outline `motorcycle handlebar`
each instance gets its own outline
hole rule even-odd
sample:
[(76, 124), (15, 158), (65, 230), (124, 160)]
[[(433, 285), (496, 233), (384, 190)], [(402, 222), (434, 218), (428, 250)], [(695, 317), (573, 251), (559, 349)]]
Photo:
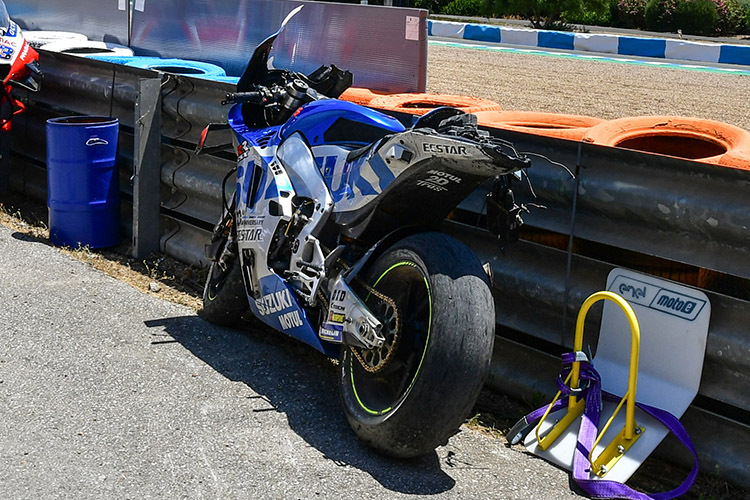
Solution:
[(265, 104), (267, 97), (263, 92), (239, 92), (237, 93), (227, 93), (224, 101), (222, 101), (222, 104), (237, 103)]

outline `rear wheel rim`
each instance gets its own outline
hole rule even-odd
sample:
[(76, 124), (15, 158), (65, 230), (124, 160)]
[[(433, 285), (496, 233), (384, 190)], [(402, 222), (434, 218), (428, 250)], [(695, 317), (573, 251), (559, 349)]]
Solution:
[[(400, 320), (400, 339), (390, 362), (385, 368), (377, 373), (370, 373), (363, 368), (353, 355), (349, 355), (349, 370), (352, 389), (359, 406), (367, 413), (373, 415), (383, 415), (397, 407), (409, 393), (419, 374), (429, 342), (432, 313), (432, 303), (428, 279), (412, 261), (401, 261), (389, 267), (378, 277), (373, 286), (376, 290), (392, 299), (396, 304)], [(379, 300), (372, 294), (367, 294), (365, 302), (384, 324), (385, 335), (389, 334), (388, 327), (393, 324), (389, 312), (389, 308), (378, 307)], [(366, 358), (368, 351), (362, 351)]]

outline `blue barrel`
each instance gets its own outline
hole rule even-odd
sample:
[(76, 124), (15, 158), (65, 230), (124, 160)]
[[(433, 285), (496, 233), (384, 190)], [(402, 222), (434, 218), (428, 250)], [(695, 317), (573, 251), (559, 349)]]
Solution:
[(75, 247), (88, 245), (91, 249), (116, 245), (120, 243), (119, 174), (116, 164), (116, 158), (119, 124), (116, 118), (92, 116), (59, 117), (48, 120), (46, 130), (47, 148), (48, 197), (50, 241), (55, 245)]

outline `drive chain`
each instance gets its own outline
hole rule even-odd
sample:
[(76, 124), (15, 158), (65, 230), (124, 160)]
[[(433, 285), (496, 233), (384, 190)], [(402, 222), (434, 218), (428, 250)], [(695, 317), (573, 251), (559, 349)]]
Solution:
[(385, 357), (381, 358), (381, 362), (374, 366), (366, 362), (359, 351), (359, 348), (352, 346), (348, 346), (365, 370), (373, 374), (381, 371), (388, 365), (397, 349), (400, 337), (401, 321), (398, 309), (395, 302), (389, 297), (379, 292), (357, 277), (358, 283), (367, 289), (369, 293), (373, 295), (391, 307), (393, 311), (395, 321), (395, 325), (392, 343), (388, 346), (384, 346), (378, 349), (387, 348), (387, 353)]
[[(398, 346), (400, 335), (401, 321), (398, 309), (395, 302), (389, 297), (379, 292), (358, 277), (355, 279), (361, 285), (371, 294), (391, 307), (393, 311), (395, 322), (393, 340), (389, 346), (384, 346), (380, 348), (387, 347), (388, 351), (385, 357), (382, 357), (380, 362), (376, 365), (371, 365), (365, 361), (358, 347), (347, 345), (354, 356), (365, 370), (370, 373), (377, 373), (383, 370), (390, 362)], [(329, 307), (328, 301), (320, 289), (318, 289), (318, 296), (327, 311)]]

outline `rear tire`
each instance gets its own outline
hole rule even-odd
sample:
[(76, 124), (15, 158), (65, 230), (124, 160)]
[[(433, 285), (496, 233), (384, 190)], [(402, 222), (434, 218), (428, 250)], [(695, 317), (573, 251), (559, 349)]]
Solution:
[[(400, 241), (385, 252), (370, 268), (364, 280), (377, 291), (389, 297), (396, 303), (400, 325), (395, 350), (390, 360), (377, 374), (366, 371), (349, 346), (343, 346), (340, 367), (341, 400), (348, 419), (357, 436), (374, 448), (388, 455), (405, 458), (426, 454), (445, 442), (456, 432), (476, 401), (489, 367), (494, 339), (495, 316), (494, 305), (487, 278), (475, 256), (465, 245), (445, 235), (437, 233), (421, 233)], [(361, 297), (383, 323), (387, 341), (396, 324), (391, 307), (378, 305), (379, 299), (372, 293), (361, 291)], [(359, 350), (360, 357), (375, 363), (385, 358), (385, 354)]]

